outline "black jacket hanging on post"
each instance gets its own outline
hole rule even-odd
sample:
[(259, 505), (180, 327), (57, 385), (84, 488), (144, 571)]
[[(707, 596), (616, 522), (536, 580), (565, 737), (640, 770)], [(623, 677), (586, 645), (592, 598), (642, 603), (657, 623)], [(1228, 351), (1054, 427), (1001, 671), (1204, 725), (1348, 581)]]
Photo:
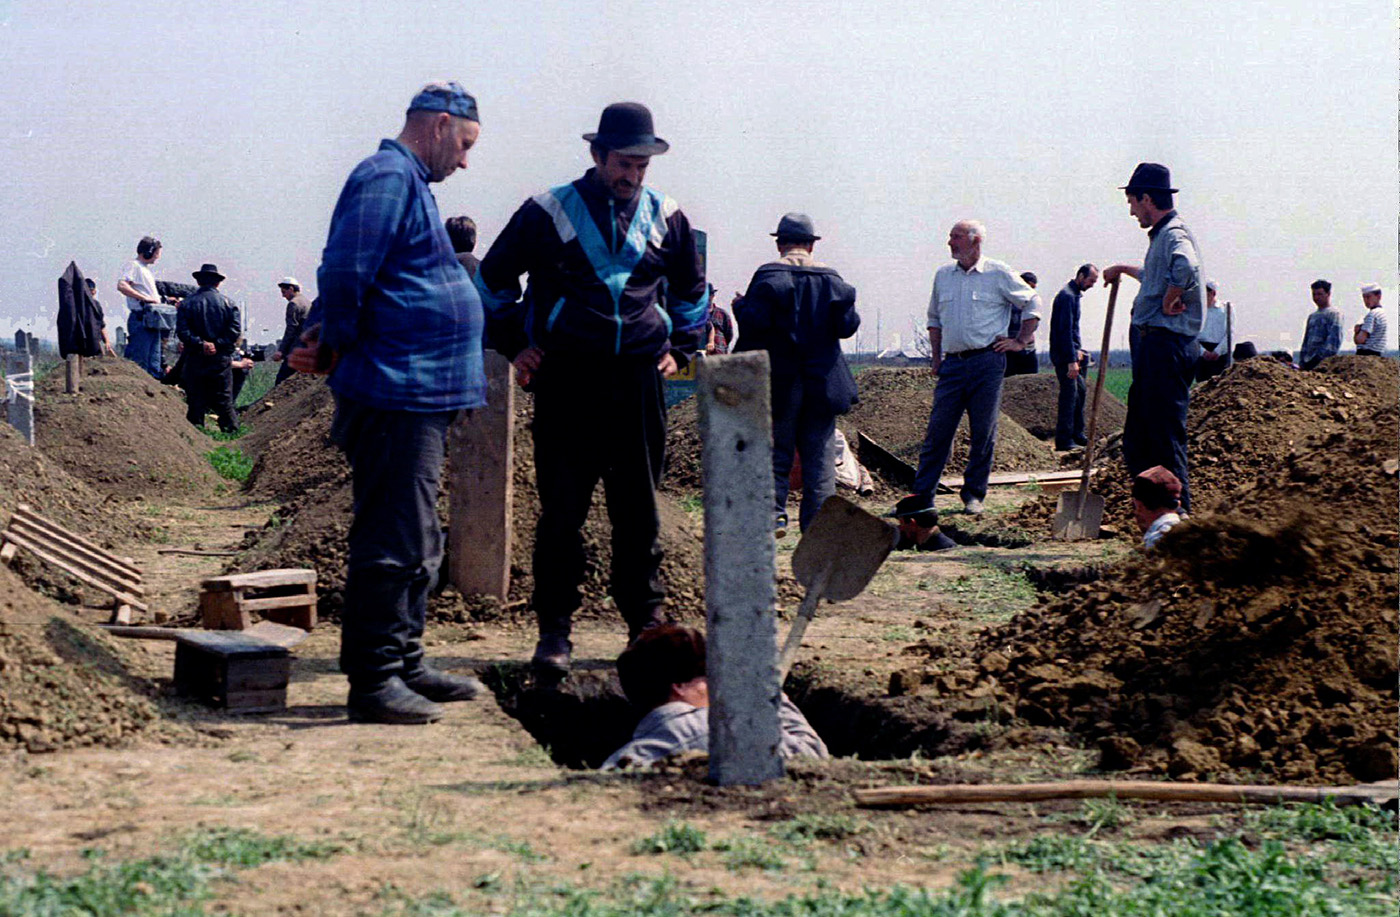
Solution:
[(77, 355), (82, 357), (95, 356), (101, 353), (104, 321), (100, 307), (87, 288), (84, 276), (75, 263), (71, 262), (58, 281), (59, 308), (58, 313), (58, 345), (61, 356)]

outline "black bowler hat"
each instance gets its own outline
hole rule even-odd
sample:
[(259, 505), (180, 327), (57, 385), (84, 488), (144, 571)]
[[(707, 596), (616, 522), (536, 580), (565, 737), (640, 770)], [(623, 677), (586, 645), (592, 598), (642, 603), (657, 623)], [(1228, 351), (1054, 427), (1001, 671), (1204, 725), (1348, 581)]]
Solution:
[(220, 273), (215, 265), (211, 263), (204, 263), (199, 270), (192, 273), (192, 276), (198, 281), (205, 277), (220, 281), (226, 279), (224, 274)]
[(633, 102), (622, 102), (609, 105), (602, 111), (597, 132), (582, 135), (584, 140), (620, 154), (646, 156), (664, 153), (669, 149), (669, 144), (654, 134), (652, 114), (646, 106)]
[(1171, 193), (1175, 193), (1179, 190), (1171, 186), (1170, 170), (1165, 166), (1160, 164), (1143, 162), (1138, 164), (1133, 173), (1128, 184), (1119, 189), (1134, 193), (1149, 191), (1163, 191)]
[(1236, 343), (1232, 356), (1235, 361), (1244, 361), (1256, 357), (1258, 352), (1255, 344), (1249, 341)]
[(796, 212), (791, 212), (786, 214), (781, 218), (776, 231), (769, 234), (781, 240), (806, 241), (820, 240), (820, 236), (815, 234), (813, 221), (808, 215)]

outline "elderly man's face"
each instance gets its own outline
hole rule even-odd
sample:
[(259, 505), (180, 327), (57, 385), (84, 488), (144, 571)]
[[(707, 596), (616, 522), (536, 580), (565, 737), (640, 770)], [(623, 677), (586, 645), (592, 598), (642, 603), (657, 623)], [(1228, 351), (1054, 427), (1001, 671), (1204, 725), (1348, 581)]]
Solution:
[(631, 201), (637, 194), (642, 186), (651, 156), (625, 155), (610, 150), (601, 154), (593, 153), (597, 177), (607, 189), (613, 198), (620, 201)]
[(967, 225), (960, 223), (954, 226), (950, 232), (948, 243), (952, 257), (956, 260), (975, 259), (980, 252), (980, 239), (976, 237)]
[(1079, 275), (1078, 280), (1081, 291), (1086, 291), (1094, 287), (1098, 282), (1100, 275), (1098, 269), (1092, 269), (1086, 273)]
[(429, 168), (429, 182), (441, 182), (459, 169), (465, 169), (468, 164), (467, 151), (475, 144), (480, 132), (480, 125), (475, 121), (444, 114), (433, 123), (433, 137), (428, 149), (425, 165)]
[(1322, 288), (1313, 288), (1311, 292), (1313, 301), (1318, 308), (1327, 308), (1330, 304), (1330, 291)]

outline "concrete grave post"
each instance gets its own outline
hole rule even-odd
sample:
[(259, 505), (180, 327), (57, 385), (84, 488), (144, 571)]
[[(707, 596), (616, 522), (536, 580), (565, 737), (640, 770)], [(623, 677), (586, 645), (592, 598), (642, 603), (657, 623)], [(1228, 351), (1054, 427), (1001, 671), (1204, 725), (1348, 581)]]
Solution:
[(6, 355), (6, 384), (4, 398), (8, 422), (17, 429), (28, 445), (33, 446), (35, 442), (35, 432), (33, 412), (33, 392), (32, 357), (26, 352)]
[(489, 595), (505, 601), (510, 583), (513, 451), (514, 390), (511, 363), (501, 354), (488, 350), (483, 353), (487, 387), (487, 405), (462, 416), (449, 430), (448, 450), (450, 483), (448, 567), (449, 580), (461, 593)]
[(704, 359), (698, 373), (697, 397), (704, 481), (705, 549), (710, 743), (709, 777), (720, 785), (756, 784), (783, 776), (779, 720), (780, 686), (776, 664), (774, 502), (769, 364), (765, 351)]
[(76, 354), (70, 354), (65, 359), (65, 393), (74, 394), (81, 392), (81, 377), (83, 366), (83, 358)]

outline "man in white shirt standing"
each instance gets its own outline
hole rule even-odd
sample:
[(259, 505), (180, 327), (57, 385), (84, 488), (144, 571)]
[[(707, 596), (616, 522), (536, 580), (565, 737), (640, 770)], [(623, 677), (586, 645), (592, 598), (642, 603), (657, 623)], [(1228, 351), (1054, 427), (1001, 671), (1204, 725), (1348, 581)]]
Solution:
[(1370, 283), (1361, 287), (1363, 301), (1368, 310), (1363, 320), (1354, 327), (1353, 339), (1356, 346), (1358, 355), (1375, 356), (1383, 356), (1388, 345), (1388, 332), (1386, 316), (1381, 305), (1382, 289), (1379, 284)]
[(1230, 364), (1233, 342), (1227, 340), (1229, 328), (1225, 309), (1217, 304), (1217, 284), (1213, 280), (1206, 283), (1207, 303), (1202, 329), (1196, 338), (1202, 350), (1195, 367), (1195, 381), (1199, 383), (1223, 373)]
[[(960, 496), (968, 513), (981, 514), (992, 462), (1007, 353), (1024, 351), (1032, 344), (1041, 316), (1041, 300), (1034, 290), (1004, 263), (982, 257), (985, 228), (979, 221), (961, 220), (951, 228), (948, 245), (954, 262), (937, 269), (927, 315), (932, 375), (937, 377), (934, 400), (913, 490), (931, 506), (962, 415), (967, 413), (972, 441)], [(1006, 335), (1013, 307), (1020, 307), (1023, 318), (1017, 338)]]
[(162, 243), (151, 236), (145, 236), (138, 242), (136, 259), (129, 263), (117, 284), (117, 288), (126, 298), (126, 304), (129, 311), (127, 328), (128, 340), (124, 352), (126, 358), (136, 363), (158, 380), (162, 376), (161, 346), (161, 333), (158, 321), (148, 321), (148, 309), (161, 302), (151, 268), (161, 255)]

